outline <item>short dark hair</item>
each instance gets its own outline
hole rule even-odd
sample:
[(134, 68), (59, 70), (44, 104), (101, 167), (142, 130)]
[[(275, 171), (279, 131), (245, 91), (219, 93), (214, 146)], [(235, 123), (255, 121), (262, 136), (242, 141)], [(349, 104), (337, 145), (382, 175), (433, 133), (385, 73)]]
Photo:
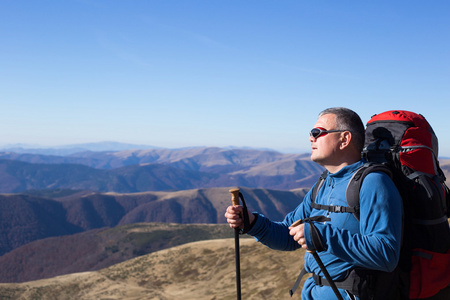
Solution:
[(363, 123), (361, 119), (357, 113), (347, 108), (341, 107), (334, 107), (332, 108), (328, 108), (319, 113), (319, 117), (326, 114), (332, 114), (336, 115), (336, 123), (337, 129), (342, 130), (347, 130), (351, 132), (354, 140), (355, 146), (360, 152), (363, 150), (365, 139), (365, 128)]

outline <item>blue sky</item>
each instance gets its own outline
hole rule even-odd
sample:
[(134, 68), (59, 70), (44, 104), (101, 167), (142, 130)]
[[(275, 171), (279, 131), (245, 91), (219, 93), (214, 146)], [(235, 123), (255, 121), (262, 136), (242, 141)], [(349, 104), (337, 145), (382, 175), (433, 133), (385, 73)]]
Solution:
[(441, 155), (450, 156), (450, 132), (448, 128), (450, 111), (450, 0), (370, 1), (230, 1), (220, 0), (161, 1), (72, 0), (60, 1), (0, 1), (0, 125), (2, 129), (0, 145), (20, 143), (48, 146), (105, 141), (113, 141), (173, 148), (196, 146), (228, 146), (270, 148), (282, 151), (309, 152), (308, 132), (315, 122), (319, 111), (332, 106), (345, 106), (357, 111), (365, 123), (375, 113), (393, 109), (403, 109), (422, 113), (429, 121), (439, 137)]

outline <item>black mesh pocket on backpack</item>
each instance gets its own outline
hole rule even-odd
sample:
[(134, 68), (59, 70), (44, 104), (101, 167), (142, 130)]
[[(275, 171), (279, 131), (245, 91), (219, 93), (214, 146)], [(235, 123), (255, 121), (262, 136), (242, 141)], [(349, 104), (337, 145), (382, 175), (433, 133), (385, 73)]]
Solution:
[(408, 197), (404, 202), (405, 208), (405, 213), (411, 214), (411, 224), (406, 224), (412, 227), (410, 239), (411, 245), (411, 249), (417, 248), (423, 248), (425, 244), (428, 250), (440, 253), (446, 253), (450, 248), (450, 228), (448, 222), (446, 196), (446, 192), (439, 180), (438, 176), (431, 177), (426, 174), (419, 174), (410, 182), (412, 185), (409, 190)]

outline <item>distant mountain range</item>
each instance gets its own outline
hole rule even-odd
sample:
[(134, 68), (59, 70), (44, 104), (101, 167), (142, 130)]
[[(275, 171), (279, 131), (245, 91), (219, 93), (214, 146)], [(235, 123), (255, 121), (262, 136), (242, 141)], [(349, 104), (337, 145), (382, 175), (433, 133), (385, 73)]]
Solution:
[(64, 156), (9, 152), (0, 152), (0, 193), (17, 193), (29, 190), (54, 189), (73, 189), (127, 193), (149, 191), (160, 191), (233, 186), (257, 187), (286, 190), (311, 186), (324, 168), (310, 161), (309, 154), (285, 154), (273, 151), (242, 149), (200, 148), (190, 148), (188, 149), (157, 149), (98, 152), (87, 151)]
[(91, 143), (76, 144), (48, 147), (43, 147), (38, 145), (20, 144), (13, 144), (5, 145), (0, 147), (0, 151), (4, 152), (27, 153), (31, 154), (54, 155), (63, 155), (61, 156), (69, 155), (75, 153), (89, 151), (101, 152), (106, 151), (121, 151), (135, 149), (156, 149), (161, 147), (155, 147), (155, 146), (124, 143), (110, 141)]
[[(115, 152), (129, 150), (163, 149), (164, 148), (150, 145), (137, 144), (123, 143), (111, 141), (105, 141), (103, 142), (75, 144), (57, 146), (45, 147), (39, 145), (21, 144), (12, 144), (0, 146), (0, 152), (5, 152), (26, 153), (30, 154), (53, 155), (64, 156), (76, 153), (89, 151), (98, 152)], [(250, 150), (273, 151), (273, 149), (263, 148), (242, 147), (228, 146), (223, 149), (243, 149)], [(191, 149), (200, 148), (206, 148), (198, 145), (197, 147), (184, 147), (172, 149), (173, 150)], [(294, 152), (298, 152), (298, 150), (293, 150)]]
[[(266, 150), (244, 149), (227, 149), (210, 147), (208, 148), (160, 149), (147, 149), (115, 151), (86, 151), (63, 155), (50, 155), (10, 152), (0, 152), (0, 193), (18, 193), (30, 190), (53, 189), (75, 189), (105, 192), (134, 193), (132, 192), (181, 190), (199, 188), (238, 186), (287, 190), (312, 186), (324, 169), (310, 160), (310, 154), (289, 154)], [(450, 171), (450, 160), (440, 159), (441, 166), (447, 176)]]

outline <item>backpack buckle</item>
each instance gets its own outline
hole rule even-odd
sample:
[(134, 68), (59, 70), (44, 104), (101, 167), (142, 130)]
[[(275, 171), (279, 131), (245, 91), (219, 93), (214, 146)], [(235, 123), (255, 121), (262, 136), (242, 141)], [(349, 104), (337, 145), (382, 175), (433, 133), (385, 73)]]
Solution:
[(342, 206), (335, 206), (335, 210), (334, 208), (335, 212), (336, 212), (340, 213), (345, 212), (344, 209), (344, 207)]

